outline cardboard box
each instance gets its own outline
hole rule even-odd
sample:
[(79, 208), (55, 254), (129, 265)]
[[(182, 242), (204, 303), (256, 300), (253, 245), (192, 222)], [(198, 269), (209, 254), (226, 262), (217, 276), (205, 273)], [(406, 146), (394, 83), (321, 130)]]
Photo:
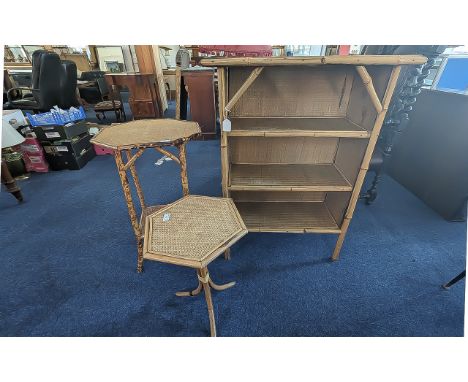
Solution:
[(34, 131), (38, 139), (43, 141), (69, 140), (75, 137), (84, 133), (88, 132), (88, 124), (84, 121), (79, 121), (75, 123), (70, 123), (64, 126), (54, 125), (56, 126), (38, 126), (34, 127)]
[(45, 155), (48, 162), (51, 170), (57, 171), (66, 169), (73, 170), (78, 170), (82, 168), (96, 155), (92, 145), (80, 155), (76, 155), (71, 153), (64, 153), (58, 152), (51, 154), (46, 153)]
[(41, 142), (42, 146), (47, 154), (61, 153), (66, 154), (74, 154), (75, 156), (79, 156), (81, 152), (88, 149), (91, 145), (90, 140), (92, 135), (85, 133), (70, 140), (46, 141)]

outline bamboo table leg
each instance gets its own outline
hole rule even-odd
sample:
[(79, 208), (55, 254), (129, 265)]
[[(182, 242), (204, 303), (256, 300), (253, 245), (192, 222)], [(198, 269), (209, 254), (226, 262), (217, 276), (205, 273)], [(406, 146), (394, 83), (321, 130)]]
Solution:
[(207, 304), (208, 311), (210, 323), (210, 329), (211, 337), (216, 337), (216, 325), (215, 321), (213, 304), (209, 282), (209, 275), (207, 267), (200, 269), (198, 273), (198, 277), (203, 286), (204, 291), (205, 293), (205, 297)]
[(178, 144), (180, 166), (181, 178), (183, 192), (184, 197), (185, 196), (189, 195), (189, 190), (187, 173), (186, 154), (186, 143), (184, 142), (179, 145)]
[(237, 283), (231, 282), (224, 284), (218, 284), (214, 283), (211, 279), (207, 267), (197, 270), (198, 284), (195, 290), (187, 291), (176, 292), (176, 296), (182, 297), (193, 296), (200, 294), (202, 289), (204, 289), (207, 305), (210, 323), (210, 332), (212, 337), (216, 337), (216, 326), (211, 292), (211, 288), (217, 291), (222, 291), (232, 287)]
[(137, 241), (138, 250), (137, 265), (137, 272), (142, 272), (143, 268), (143, 242), (137, 217), (132, 197), (127, 175), (125, 169), (122, 157), (122, 152), (119, 150), (115, 150), (114, 156), (122, 186), (131, 222), (132, 227)]
[[(133, 162), (130, 167), (130, 171), (135, 184), (136, 189), (140, 202), (142, 211), (144, 210), (145, 206), (144, 196), (141, 187), (139, 179), (136, 171), (135, 162)], [(127, 161), (131, 159), (131, 150), (126, 150)]]

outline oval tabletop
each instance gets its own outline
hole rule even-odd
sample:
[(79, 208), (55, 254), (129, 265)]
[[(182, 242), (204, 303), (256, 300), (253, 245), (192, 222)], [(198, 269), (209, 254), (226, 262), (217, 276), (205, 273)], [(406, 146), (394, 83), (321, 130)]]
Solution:
[(201, 132), (198, 123), (190, 121), (184, 121), (172, 119), (141, 119), (118, 124), (113, 124), (103, 129), (92, 138), (91, 142), (97, 145), (114, 149), (126, 149), (138, 147), (142, 148), (146, 147), (167, 145), (179, 141), (187, 140)]

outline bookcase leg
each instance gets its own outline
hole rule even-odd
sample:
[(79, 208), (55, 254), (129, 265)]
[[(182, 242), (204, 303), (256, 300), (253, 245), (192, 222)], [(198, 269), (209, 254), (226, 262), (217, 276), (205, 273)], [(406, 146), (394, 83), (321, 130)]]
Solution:
[(347, 231), (350, 223), (350, 219), (346, 217), (345, 217), (341, 228), (341, 232), (338, 237), (332, 257), (332, 261), (337, 261), (339, 258), (340, 253)]

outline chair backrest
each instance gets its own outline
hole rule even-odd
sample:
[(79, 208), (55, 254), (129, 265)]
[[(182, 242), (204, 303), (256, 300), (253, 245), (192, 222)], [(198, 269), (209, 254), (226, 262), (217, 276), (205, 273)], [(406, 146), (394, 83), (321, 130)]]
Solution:
[(34, 89), (38, 89), (39, 87), (40, 68), (41, 66), (41, 58), (43, 54), (48, 53), (49, 52), (45, 50), (37, 50), (33, 52), (32, 57), (32, 75), (31, 88)]
[(94, 71), (89, 71), (83, 72), (81, 73), (80, 80), (85, 81), (92, 81), (96, 80), (100, 78), (103, 78), (106, 72), (97, 70), (92, 70)]
[(97, 78), (96, 82), (97, 82), (99, 90), (100, 93), (102, 98), (108, 95), (109, 95), (109, 89), (106, 81), (104, 77), (100, 78)]
[(119, 86), (115, 85), (112, 85), (111, 87), (110, 96), (113, 102), (114, 101), (120, 101), (122, 106), (123, 106), (122, 98), (121, 95)]
[(63, 79), (62, 78), (64, 70), (59, 57), (55, 52), (45, 52), (37, 55), (37, 59), (40, 61), (36, 70), (36, 74), (38, 77), (33, 79), (36, 83), (33, 89), (33, 94), (36, 100), (39, 104), (39, 109), (44, 111), (49, 110), (56, 104), (60, 107), (61, 101), (62, 83)]
[(61, 84), (60, 103), (58, 106), (64, 109), (67, 109), (73, 106), (79, 106), (80, 104), (77, 97), (77, 67), (75, 62), (68, 60), (63, 60), (61, 61), (63, 72), (60, 77), (61, 77)]

